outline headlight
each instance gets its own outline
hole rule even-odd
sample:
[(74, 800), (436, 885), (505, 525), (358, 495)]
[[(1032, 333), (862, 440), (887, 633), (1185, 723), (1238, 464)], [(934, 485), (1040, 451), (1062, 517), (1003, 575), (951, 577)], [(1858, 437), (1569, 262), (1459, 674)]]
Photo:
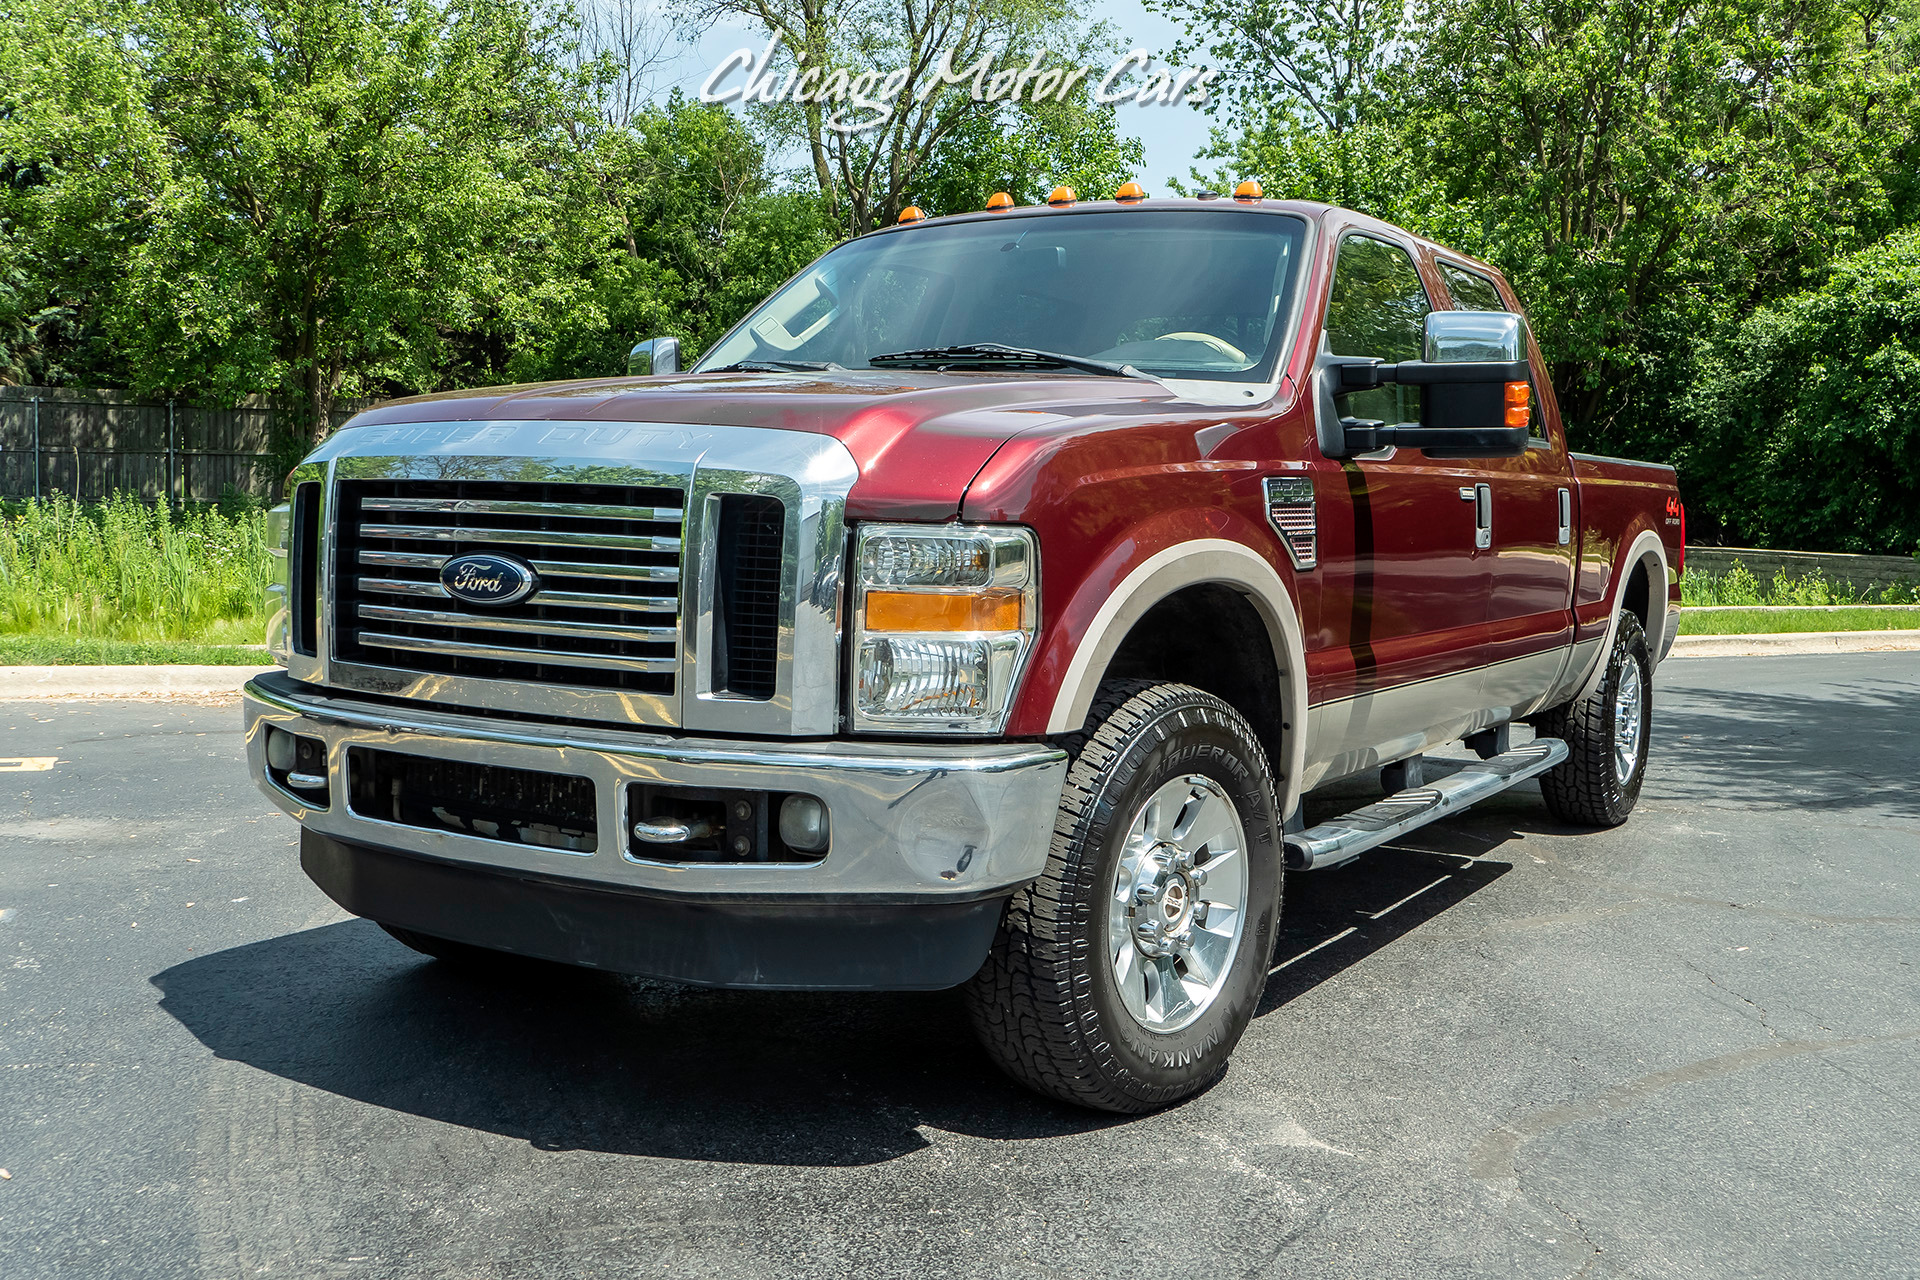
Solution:
[(1037, 627), (1038, 554), (1030, 531), (1004, 526), (861, 525), (856, 544), (854, 728), (864, 731), (998, 733), (1004, 724)]

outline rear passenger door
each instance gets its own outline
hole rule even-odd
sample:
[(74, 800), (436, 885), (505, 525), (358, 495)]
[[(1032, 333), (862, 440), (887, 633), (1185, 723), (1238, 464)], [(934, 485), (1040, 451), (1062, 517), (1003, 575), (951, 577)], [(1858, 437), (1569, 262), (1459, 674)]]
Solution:
[[(1572, 544), (1576, 497), (1563, 433), (1539, 351), (1528, 334), (1535, 396), (1531, 440), (1523, 456), (1477, 462), (1492, 493), (1491, 546), (1483, 555), (1489, 578), (1485, 640), (1485, 697), (1488, 707), (1523, 715), (1553, 683), (1572, 639), (1571, 603), (1577, 550)], [(1517, 300), (1489, 275), (1472, 266), (1437, 254), (1434, 261), (1454, 309), (1520, 311)]]
[[(1310, 676), (1326, 700), (1317, 708), (1316, 741), (1328, 757), (1362, 753), (1342, 767), (1364, 767), (1366, 750), (1417, 735), (1479, 703), (1473, 670), (1482, 659), (1488, 577), (1476, 547), (1475, 483), (1486, 479), (1474, 461), (1431, 460), (1416, 449), (1390, 449), (1359, 457), (1328, 460), (1340, 470), (1345, 499), (1323, 506), (1323, 590), (1317, 633), (1326, 646), (1309, 657)], [(1349, 231), (1338, 246), (1323, 322), (1322, 351), (1334, 355), (1375, 357), (1390, 362), (1421, 359), (1425, 315), (1435, 307), (1409, 246), (1376, 234)], [(1392, 385), (1336, 396), (1333, 407), (1342, 418), (1400, 423), (1420, 421), (1420, 387)]]

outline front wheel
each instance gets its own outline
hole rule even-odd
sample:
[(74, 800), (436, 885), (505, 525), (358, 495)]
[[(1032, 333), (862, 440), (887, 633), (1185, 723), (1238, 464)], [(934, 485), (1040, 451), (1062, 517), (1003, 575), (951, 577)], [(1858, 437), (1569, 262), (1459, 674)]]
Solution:
[(1538, 735), (1564, 739), (1570, 758), (1541, 777), (1542, 791), (1550, 812), (1562, 822), (1611, 828), (1625, 822), (1636, 804), (1645, 775), (1650, 735), (1652, 662), (1644, 629), (1637, 615), (1621, 613), (1603, 679), (1589, 697), (1544, 714), (1534, 721)]
[(1281, 904), (1279, 824), (1267, 760), (1247, 721), (1220, 699), (1192, 687), (1117, 681), (1103, 687), (1086, 730), (1067, 745), (1074, 751), (1045, 872), (1011, 901), (988, 960), (967, 990), (974, 1023), (987, 1050), (1011, 1076), (1043, 1094), (1088, 1107), (1131, 1114), (1152, 1110), (1191, 1096), (1220, 1077), (1263, 992)]

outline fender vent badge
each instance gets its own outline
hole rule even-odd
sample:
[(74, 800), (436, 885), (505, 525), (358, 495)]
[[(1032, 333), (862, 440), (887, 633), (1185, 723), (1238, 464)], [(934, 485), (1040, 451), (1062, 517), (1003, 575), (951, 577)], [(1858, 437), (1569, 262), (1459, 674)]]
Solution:
[(1317, 515), (1312, 479), (1304, 476), (1265, 477), (1264, 484), (1269, 519), (1279, 536), (1297, 570), (1311, 570), (1317, 566)]

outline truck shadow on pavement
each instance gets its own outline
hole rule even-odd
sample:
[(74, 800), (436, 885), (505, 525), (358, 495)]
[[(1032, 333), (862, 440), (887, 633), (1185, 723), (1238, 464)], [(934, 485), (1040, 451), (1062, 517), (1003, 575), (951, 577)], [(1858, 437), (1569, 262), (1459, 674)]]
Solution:
[[(1007, 1081), (975, 1044), (957, 993), (816, 994), (702, 990), (533, 962), (511, 962), (481, 974), (418, 957), (363, 920), (318, 927), (189, 960), (154, 976), (164, 1009), (218, 1056), (363, 1104), (527, 1141), (536, 1148), (773, 1165), (860, 1166), (894, 1159), (930, 1145), (919, 1126), (1000, 1140), (1091, 1132), (1129, 1120), (1050, 1103)], [(1482, 889), (1507, 870), (1504, 864), (1388, 848), (1350, 870), (1291, 877), (1276, 970), (1260, 1010), (1265, 1014)]]

